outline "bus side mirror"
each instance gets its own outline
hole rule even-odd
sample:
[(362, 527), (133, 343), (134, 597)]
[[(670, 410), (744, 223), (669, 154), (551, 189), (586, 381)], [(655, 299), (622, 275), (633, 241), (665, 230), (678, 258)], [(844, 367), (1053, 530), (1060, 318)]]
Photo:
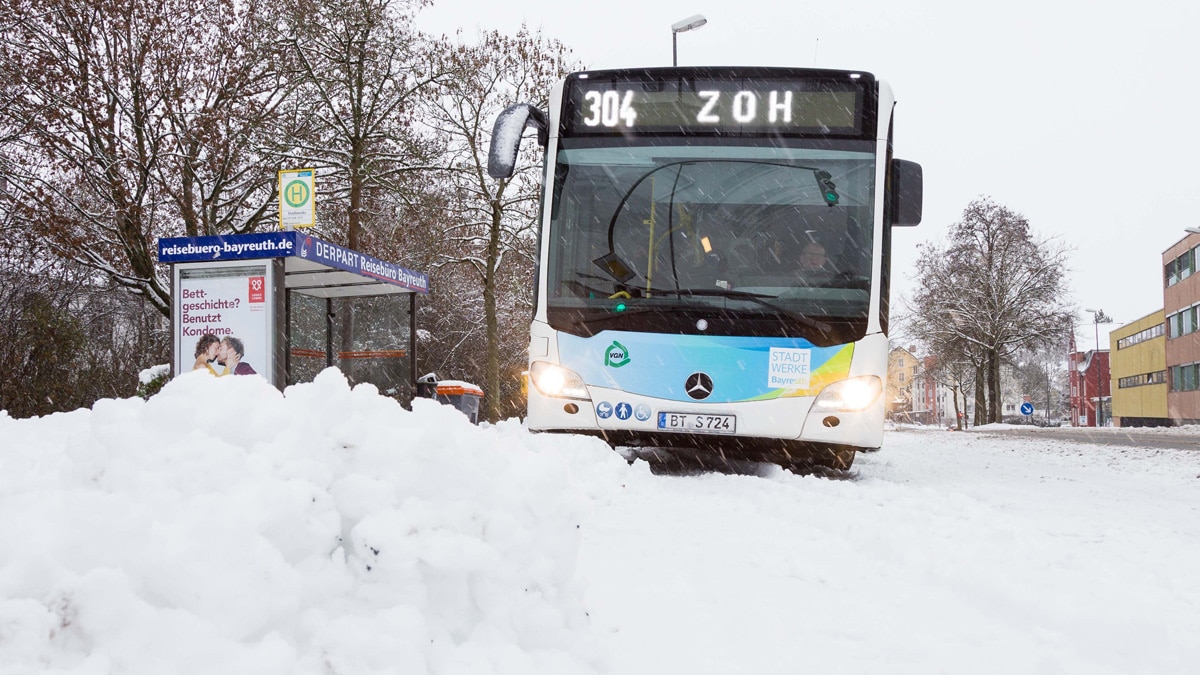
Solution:
[(911, 161), (893, 159), (891, 169), (891, 198), (892, 226), (915, 226), (920, 223), (922, 216), (923, 190), (923, 173), (921, 165)]
[(537, 129), (539, 146), (545, 147), (548, 142), (548, 123), (546, 114), (541, 110), (529, 104), (522, 103), (510, 106), (499, 114), (494, 124), (488, 159), (488, 175), (496, 179), (507, 179), (513, 175), (522, 134), (527, 126), (533, 126)]

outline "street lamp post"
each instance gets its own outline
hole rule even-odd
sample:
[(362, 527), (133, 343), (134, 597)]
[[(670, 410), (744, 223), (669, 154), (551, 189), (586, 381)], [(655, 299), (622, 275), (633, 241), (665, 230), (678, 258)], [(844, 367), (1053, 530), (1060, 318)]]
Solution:
[(672, 34), (673, 66), (677, 66), (677, 37), (678, 33), (685, 32), (699, 28), (707, 23), (707, 19), (702, 15), (697, 14), (677, 22), (671, 26)]

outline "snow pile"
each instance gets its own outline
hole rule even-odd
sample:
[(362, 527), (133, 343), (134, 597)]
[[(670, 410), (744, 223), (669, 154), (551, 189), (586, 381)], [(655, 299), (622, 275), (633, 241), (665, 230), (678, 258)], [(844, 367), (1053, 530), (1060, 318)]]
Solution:
[(642, 461), (629, 465), (600, 441), (579, 436), (532, 435), (516, 422), (476, 428), (456, 409), (419, 399), (412, 414), (330, 369), (312, 383), (277, 392), (258, 379), (185, 374), (149, 400), (102, 401), (91, 410), (18, 421), (0, 412), (0, 673), (154, 674), (609, 673), (624, 675), (850, 673), (1193, 673), (1200, 656), (1200, 452), (1077, 443), (1053, 428), (1037, 435), (994, 427), (975, 434), (901, 425), (887, 432), (883, 451), (858, 456), (854, 470), (835, 479), (797, 476), (773, 466), (747, 464), (737, 473), (654, 472)]
[(140, 371), (138, 376), (140, 384), (147, 384), (158, 378), (167, 376), (170, 372), (170, 364), (159, 364)]
[(588, 673), (602, 669), (601, 652), (584, 610), (575, 570), (582, 521), (591, 502), (572, 478), (581, 471), (610, 475), (625, 464), (601, 443), (576, 440), (564, 455), (553, 437), (531, 436), (515, 423), (477, 428), (455, 409), (419, 399), (410, 414), (368, 385), (350, 388), (340, 372), (330, 368), (310, 384), (293, 386), (283, 395), (258, 378), (213, 378), (202, 372), (179, 376), (152, 399), (102, 400), (91, 409), (26, 421), (0, 414), (0, 635), (0, 663), (23, 672), (138, 673)]

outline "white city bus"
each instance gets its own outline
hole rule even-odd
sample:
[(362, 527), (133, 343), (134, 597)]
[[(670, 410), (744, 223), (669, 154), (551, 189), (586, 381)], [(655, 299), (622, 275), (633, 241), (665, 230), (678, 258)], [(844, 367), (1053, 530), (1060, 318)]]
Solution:
[(856, 451), (880, 448), (883, 434), (892, 227), (920, 223), (923, 179), (919, 164), (892, 158), (892, 93), (887, 85), (866, 72), (777, 68), (691, 67), (572, 73), (551, 92), (549, 114), (527, 104), (512, 105), (496, 120), (488, 172), (497, 179), (512, 175), (523, 130), (533, 125), (545, 150), (536, 308), (531, 327), (527, 424), (532, 430), (597, 434), (613, 445), (701, 457), (741, 458), (791, 465), (849, 468)]

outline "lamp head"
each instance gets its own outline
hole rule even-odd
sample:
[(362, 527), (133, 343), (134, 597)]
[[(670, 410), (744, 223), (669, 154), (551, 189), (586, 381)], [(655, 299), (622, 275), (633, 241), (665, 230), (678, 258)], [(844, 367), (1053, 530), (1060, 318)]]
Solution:
[(702, 15), (697, 14), (677, 22), (670, 27), (674, 33), (686, 32), (701, 27), (707, 23), (707, 19)]

